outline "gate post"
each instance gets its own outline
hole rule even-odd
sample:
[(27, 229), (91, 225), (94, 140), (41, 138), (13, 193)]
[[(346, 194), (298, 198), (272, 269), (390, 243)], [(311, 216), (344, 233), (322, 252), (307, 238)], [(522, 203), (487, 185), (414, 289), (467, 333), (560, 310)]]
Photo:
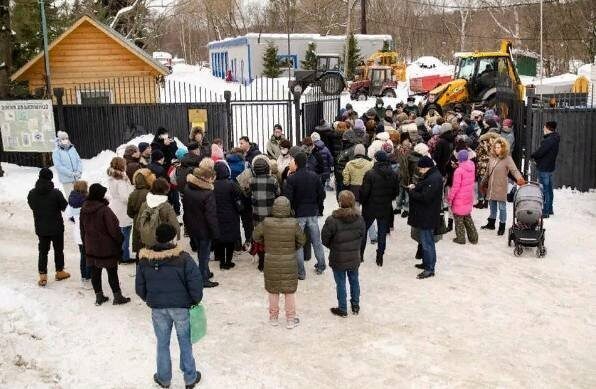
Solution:
[(224, 138), (224, 143), (229, 150), (232, 147), (231, 140), (233, 137), (233, 118), (231, 106), (231, 91), (225, 89), (224, 94), (225, 103), (226, 117), (226, 128)]
[(60, 131), (65, 131), (64, 113), (63, 100), (64, 92), (64, 88), (53, 88), (53, 93), (56, 99), (57, 104), (57, 108), (58, 130)]
[(294, 107), (295, 117), (296, 135), (298, 139), (297, 138), (296, 144), (297, 144), (302, 141), (304, 137), (302, 132), (301, 123), (301, 109), (300, 104), (301, 90), (297, 89), (293, 91)]

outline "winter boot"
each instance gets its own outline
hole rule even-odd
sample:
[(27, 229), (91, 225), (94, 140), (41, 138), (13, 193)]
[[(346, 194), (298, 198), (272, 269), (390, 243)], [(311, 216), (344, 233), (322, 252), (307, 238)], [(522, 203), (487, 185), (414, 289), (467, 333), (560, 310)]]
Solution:
[(197, 373), (197, 377), (194, 382), (190, 384), (186, 384), (185, 387), (187, 389), (192, 389), (200, 382), (201, 378), (201, 374), (198, 370)]
[(453, 224), (454, 222), (452, 218), (449, 218), (448, 220), (447, 231), (445, 232), (449, 232), (453, 230)]
[(423, 258), (422, 245), (420, 244), (418, 244), (417, 251), (415, 255), (415, 259), (421, 259)]
[(70, 274), (67, 272), (63, 270), (56, 272), (55, 278), (58, 282), (59, 281), (66, 279), (70, 277)]
[(170, 386), (170, 384), (165, 384), (160, 381), (157, 376), (157, 374), (154, 374), (153, 378), (155, 383), (161, 388), (169, 388)]
[(101, 293), (96, 293), (96, 300), (95, 305), (98, 306), (102, 305), (103, 303), (108, 301), (109, 299), (108, 297), (103, 295), (103, 292), (99, 292)]
[(353, 304), (352, 302), (351, 307), (352, 311), (354, 315), (358, 315), (360, 310), (359, 304)]
[(131, 301), (131, 299), (127, 297), (124, 297), (121, 292), (115, 292), (114, 295), (113, 305), (120, 305), (125, 304)]
[(488, 218), (488, 223), (484, 226), (481, 227), (481, 229), (494, 230), (495, 228), (495, 223), (496, 219), (490, 218)]
[(376, 259), (376, 264), (380, 267), (384, 266), (383, 265), (383, 254), (379, 252), (377, 252)]
[(219, 286), (219, 284), (220, 283), (216, 282), (210, 280), (206, 280), (208, 281), (203, 281), (203, 287), (206, 288), (211, 288)]
[(330, 308), (330, 310), (332, 314), (343, 318), (347, 317), (347, 312), (342, 310), (339, 308)]
[(500, 222), (499, 225), (499, 226), (498, 230), (497, 235), (501, 236), (504, 235), (505, 229), (505, 223)]
[(47, 284), (47, 274), (39, 274), (39, 278), (38, 285), (42, 287), (45, 287)]

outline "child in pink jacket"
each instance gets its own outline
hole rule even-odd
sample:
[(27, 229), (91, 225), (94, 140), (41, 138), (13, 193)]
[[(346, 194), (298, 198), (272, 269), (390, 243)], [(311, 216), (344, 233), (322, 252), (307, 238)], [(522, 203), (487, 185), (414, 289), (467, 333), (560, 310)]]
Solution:
[(457, 156), (458, 160), (458, 166), (454, 172), (453, 183), (448, 195), (448, 199), (454, 218), (456, 237), (453, 241), (459, 244), (465, 244), (466, 240), (465, 236), (467, 232), (469, 242), (475, 245), (478, 241), (478, 235), (471, 216), (471, 212), (473, 208), (474, 200), (475, 174), (475, 166), (473, 162), (468, 159), (468, 151), (464, 149), (458, 152)]

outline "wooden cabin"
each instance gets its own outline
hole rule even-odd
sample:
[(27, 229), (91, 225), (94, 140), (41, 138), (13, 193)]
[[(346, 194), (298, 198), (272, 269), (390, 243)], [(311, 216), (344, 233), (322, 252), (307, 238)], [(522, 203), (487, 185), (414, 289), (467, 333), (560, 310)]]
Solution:
[[(50, 79), (52, 88), (64, 88), (64, 104), (95, 104), (154, 103), (159, 101), (159, 84), (170, 71), (152, 59), (150, 55), (135, 45), (113, 29), (89, 16), (83, 16), (49, 45)], [(34, 95), (45, 86), (45, 70), (43, 52), (41, 52), (11, 76), (12, 81), (27, 81), (30, 93)]]

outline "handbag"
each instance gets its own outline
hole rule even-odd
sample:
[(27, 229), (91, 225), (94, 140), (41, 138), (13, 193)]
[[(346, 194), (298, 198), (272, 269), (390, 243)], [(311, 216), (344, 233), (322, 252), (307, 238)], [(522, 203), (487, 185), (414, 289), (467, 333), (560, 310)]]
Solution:
[(445, 212), (441, 211), (439, 215), (439, 223), (435, 229), (433, 233), (435, 235), (442, 235), (447, 233), (448, 231), (447, 229), (447, 225), (445, 221)]
[(198, 304), (191, 307), (189, 311), (190, 316), (191, 338), (191, 343), (196, 343), (205, 336), (207, 328), (207, 323), (205, 311), (203, 304)]
[(507, 196), (507, 202), (513, 203), (512, 202), (514, 201), (515, 195), (517, 191), (517, 186), (514, 185), (508, 193)]

